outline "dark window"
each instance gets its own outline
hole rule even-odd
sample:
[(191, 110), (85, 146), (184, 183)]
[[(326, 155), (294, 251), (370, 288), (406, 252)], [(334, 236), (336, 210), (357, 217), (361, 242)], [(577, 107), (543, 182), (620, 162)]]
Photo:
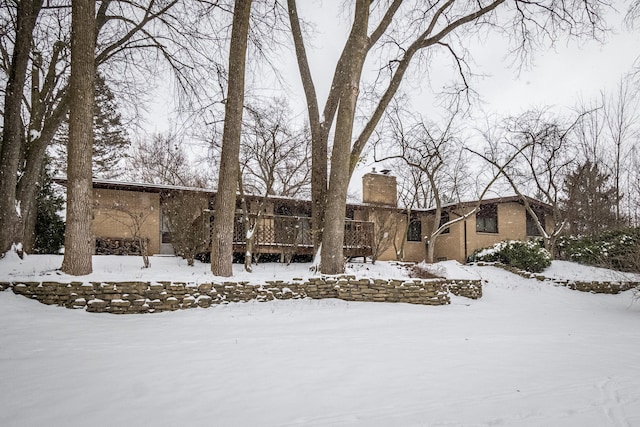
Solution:
[[(450, 219), (449, 212), (442, 212), (441, 215), (439, 226), (440, 227), (450, 221)], [(448, 226), (447, 228), (443, 230), (442, 234), (446, 234), (450, 233), (450, 229)]]
[(421, 235), (422, 237), (421, 226), (421, 221), (418, 216), (411, 214), (409, 225), (407, 231), (407, 241), (422, 241)]
[(311, 213), (308, 206), (303, 205), (299, 204), (294, 204), (276, 203), (274, 209), (275, 215), (289, 216), (304, 217), (310, 217)]
[(482, 205), (476, 215), (476, 231), (486, 233), (498, 233), (498, 223), (497, 204), (488, 204), (486, 205)]
[(351, 206), (347, 206), (346, 208), (345, 215), (346, 219), (354, 220), (354, 215), (355, 209)]
[[(526, 211), (526, 232), (527, 236), (541, 236), (542, 234), (538, 228), (534, 219), (529, 213), (530, 212)], [(538, 219), (544, 228), (545, 220), (544, 211), (539, 208), (534, 207), (532, 208)]]
[(287, 216), (292, 216), (292, 210), (289, 206), (282, 204), (277, 204), (275, 208), (275, 213), (276, 215)]

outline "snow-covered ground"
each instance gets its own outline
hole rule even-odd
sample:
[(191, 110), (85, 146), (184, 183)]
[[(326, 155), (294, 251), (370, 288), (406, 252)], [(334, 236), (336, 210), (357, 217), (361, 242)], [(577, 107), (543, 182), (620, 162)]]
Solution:
[[(141, 256), (93, 256), (93, 273), (85, 276), (69, 276), (58, 271), (62, 263), (62, 256), (54, 255), (30, 255), (21, 260), (15, 253), (8, 253), (0, 262), (0, 281), (8, 282), (23, 281), (57, 281), (61, 282), (82, 281), (173, 281), (202, 283), (215, 281), (220, 282), (230, 279), (213, 276), (210, 270), (210, 265), (196, 261), (194, 267), (188, 267), (186, 261), (181, 258), (172, 256), (150, 256), (151, 266), (147, 269), (143, 268)], [(294, 278), (307, 278), (317, 274), (310, 270), (311, 263), (293, 263), (289, 265), (274, 263), (253, 265), (253, 273), (245, 272), (242, 264), (234, 264), (234, 273), (233, 280), (259, 284), (271, 280), (290, 280)], [(542, 273), (545, 277), (586, 281), (640, 281), (640, 274), (625, 273), (563, 261), (553, 261), (552, 265)], [(408, 276), (408, 270), (397, 264), (388, 262), (362, 263), (360, 257), (360, 262), (347, 263), (346, 273), (362, 277), (379, 278), (402, 278)], [(450, 260), (432, 265), (428, 269), (440, 276), (458, 279), (476, 279), (480, 276), (475, 269)]]
[[(8, 253), (4, 259), (0, 259), (0, 281), (59, 281), (63, 282), (80, 281), (176, 281), (202, 283), (216, 281), (221, 282), (229, 279), (213, 276), (210, 270), (210, 265), (196, 261), (194, 267), (189, 267), (184, 259), (172, 256), (150, 256), (151, 267), (145, 270), (141, 257), (135, 256), (93, 256), (93, 273), (85, 276), (69, 276), (58, 271), (62, 263), (62, 256), (52, 255), (31, 255), (21, 259), (14, 253)], [(257, 284), (270, 280), (290, 280), (294, 278), (306, 278), (315, 274), (310, 269), (311, 263), (294, 263), (287, 265), (276, 263), (266, 263), (253, 266), (253, 273), (245, 272), (242, 264), (234, 264), (234, 281), (246, 281)], [(390, 263), (380, 262), (376, 264), (357, 262), (347, 264), (347, 273), (374, 278), (385, 278), (395, 276), (407, 277), (407, 270)]]
[[(116, 316), (42, 305), (7, 291), (0, 293), (0, 426), (108, 426), (117, 425), (264, 426), (351, 425), (362, 426), (633, 426), (640, 425), (640, 302), (634, 303), (632, 290), (618, 295), (593, 295), (517, 276), (497, 268), (466, 266), (447, 261), (438, 267), (448, 275), (484, 278), (484, 297), (477, 301), (454, 297), (450, 306), (433, 307), (404, 304), (346, 302), (338, 300), (299, 300), (243, 303), (157, 314)], [(142, 270), (139, 257), (95, 257), (93, 276), (81, 280), (161, 280), (201, 281), (213, 279), (204, 264), (190, 270), (174, 258), (152, 258), (152, 270)], [(60, 257), (29, 256), (23, 262), (8, 257), (0, 261), (0, 280), (72, 279), (55, 273)], [(257, 280), (309, 276), (308, 265), (283, 266), (264, 263), (254, 275)], [(614, 273), (603, 270), (590, 270), (574, 264), (555, 263), (548, 271), (594, 281)], [(389, 263), (351, 264), (351, 272), (377, 277), (406, 274)]]

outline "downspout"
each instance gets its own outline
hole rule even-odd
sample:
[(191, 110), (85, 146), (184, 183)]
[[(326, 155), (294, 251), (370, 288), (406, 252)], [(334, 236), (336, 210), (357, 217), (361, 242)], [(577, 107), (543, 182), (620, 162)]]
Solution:
[(465, 264), (468, 258), (468, 253), (467, 234), (467, 221), (465, 218), (464, 223), (464, 254)]

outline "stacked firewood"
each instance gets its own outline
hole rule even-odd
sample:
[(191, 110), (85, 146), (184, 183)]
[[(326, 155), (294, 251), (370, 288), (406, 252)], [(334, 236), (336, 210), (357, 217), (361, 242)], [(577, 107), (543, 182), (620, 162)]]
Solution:
[[(131, 238), (108, 238), (100, 237), (96, 239), (95, 253), (98, 255), (140, 255), (142, 253), (139, 240)], [(149, 239), (145, 239), (147, 245)]]

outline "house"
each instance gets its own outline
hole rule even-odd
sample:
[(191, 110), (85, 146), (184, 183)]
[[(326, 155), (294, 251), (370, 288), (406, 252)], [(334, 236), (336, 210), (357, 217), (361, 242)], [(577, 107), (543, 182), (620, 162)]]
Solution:
[[(197, 205), (190, 221), (203, 221), (206, 230), (211, 220), (215, 191), (196, 188), (97, 180), (93, 180), (94, 207), (92, 229), (96, 239), (96, 253), (134, 253), (138, 250), (133, 239), (135, 234), (147, 240), (149, 254), (172, 254), (171, 235), (166, 214), (167, 202), (172, 194), (181, 192), (191, 194)], [(373, 257), (382, 260), (396, 260), (396, 253), (402, 252), (404, 260), (417, 262), (426, 258), (425, 236), (430, 232), (436, 210), (408, 210), (397, 206), (396, 178), (387, 171), (373, 172), (363, 175), (362, 203), (348, 203), (346, 213), (344, 254), (349, 257)], [(518, 196), (483, 200), (475, 213), (449, 227), (436, 241), (435, 260), (456, 260), (463, 262), (475, 251), (506, 239), (523, 240), (538, 236), (539, 232)], [(249, 195), (247, 201), (248, 210), (254, 221), (258, 218), (254, 250), (255, 254), (275, 254), (282, 257), (295, 255), (312, 256), (311, 201), (284, 197), (264, 197)], [(477, 202), (466, 202), (444, 206), (441, 223), (465, 215), (477, 206)], [(243, 254), (245, 250), (245, 233), (241, 210), (238, 204), (234, 234), (234, 253)], [(533, 199), (529, 199), (548, 229), (552, 229), (550, 207)], [(56, 179), (59, 184), (66, 185), (66, 179)]]
[[(476, 250), (488, 247), (503, 240), (527, 240), (540, 237), (540, 232), (534, 221), (527, 212), (522, 199), (518, 196), (484, 199), (478, 205), (478, 201), (450, 204), (442, 207), (440, 224), (465, 216), (475, 209), (478, 210), (465, 219), (451, 225), (436, 240), (434, 260), (456, 260), (463, 263)], [(396, 193), (396, 179), (385, 170), (378, 174), (372, 173), (363, 175), (363, 202), (356, 211), (355, 218), (374, 222), (374, 247), (383, 234), (388, 234), (391, 241), (384, 244), (378, 258), (382, 260), (395, 260), (397, 251), (403, 251), (405, 261), (417, 262), (426, 259), (425, 236), (432, 232), (435, 214), (435, 209), (418, 209), (410, 211), (397, 208)], [(527, 198), (530, 204), (547, 231), (553, 229), (552, 207), (535, 199)]]
[[(452, 204), (443, 206), (439, 224), (443, 225), (456, 218), (465, 218), (452, 224), (436, 239), (434, 255), (434, 261), (453, 260), (464, 262), (475, 251), (505, 240), (527, 240), (541, 237), (541, 233), (532, 217), (528, 214), (521, 198), (517, 196), (481, 200), (479, 207), (477, 201)], [(426, 254), (425, 237), (430, 234), (434, 225), (435, 209), (410, 211), (406, 235), (405, 248), (405, 259), (412, 260), (424, 259)], [(544, 225), (546, 231), (554, 229), (550, 206), (533, 199), (528, 199), (536, 215)], [(391, 259), (394, 255), (390, 248), (381, 255), (380, 259)], [(398, 241), (395, 246), (398, 247), (401, 237), (395, 236)], [(407, 216), (405, 212), (401, 221), (406, 221)]]

